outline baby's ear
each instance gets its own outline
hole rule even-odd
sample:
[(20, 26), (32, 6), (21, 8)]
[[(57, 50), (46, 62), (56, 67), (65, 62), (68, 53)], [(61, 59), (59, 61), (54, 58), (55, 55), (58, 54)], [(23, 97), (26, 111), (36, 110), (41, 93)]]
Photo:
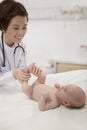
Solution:
[(70, 103), (68, 101), (64, 101), (62, 104), (66, 107), (70, 107)]
[(55, 88), (59, 89), (61, 86), (59, 83), (57, 83), (53, 86), (55, 86)]

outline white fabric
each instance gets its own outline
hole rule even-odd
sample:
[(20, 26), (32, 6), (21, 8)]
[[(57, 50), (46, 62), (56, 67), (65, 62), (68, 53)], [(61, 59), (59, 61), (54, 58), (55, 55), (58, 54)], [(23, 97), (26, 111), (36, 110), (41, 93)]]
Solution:
[[(7, 44), (6, 46), (6, 43), (4, 43), (5, 57), (6, 68), (5, 66), (4, 71), (5, 72), (6, 72), (18, 67), (22, 67), (25, 66), (25, 56), (21, 48), (17, 48), (15, 53), (15, 57), (14, 54), (14, 50), (18, 45), (17, 43), (13, 43), (15, 44), (11, 47), (10, 48)], [(0, 67), (1, 67), (3, 62), (2, 47), (2, 40), (1, 36), (2, 38), (2, 34), (0, 31)], [(23, 43), (21, 42), (20, 44), (19, 42), (20, 46), (22, 46), (25, 50), (25, 47)], [(15, 65), (14, 63), (15, 61)]]
[[(0, 130), (87, 130), (87, 101), (86, 104), (83, 108), (79, 109), (72, 109), (66, 108), (63, 106), (61, 106), (58, 108), (46, 111), (43, 112), (39, 110), (38, 105), (38, 103), (34, 101), (29, 99), (24, 94), (21, 89), (20, 84), (19, 84), (15, 82), (13, 83), (9, 83), (11, 84), (3, 87), (0, 87)], [(76, 84), (83, 88), (87, 95), (87, 70), (79, 70), (75, 71), (72, 71), (61, 73), (47, 75), (47, 77), (46, 84), (51, 85), (51, 86), (55, 84), (55, 82), (58, 82), (65, 85), (65, 84), (72, 83)]]
[[(8, 82), (7, 81), (7, 77), (8, 77), (8, 81), (10, 76), (12, 80), (13, 78), (12, 71), (10, 71), (16, 68), (23, 67), (26, 65), (25, 60), (25, 54), (24, 54), (22, 49), (21, 48), (17, 48), (16, 51), (15, 55), (13, 54), (14, 52), (15, 47), (19, 46), (18, 45), (16, 42), (12, 47), (7, 46), (4, 42), (5, 56), (5, 67), (2, 67), (3, 62), (2, 47), (2, 40), (1, 36), (2, 34), (0, 30), (0, 86), (4, 83)], [(23, 47), (26, 52), (26, 49), (23, 43), (22, 42), (18, 44), (21, 44), (19, 45)]]
[(12, 74), (12, 71), (10, 71), (2, 74), (4, 75), (0, 77), (0, 87), (4, 86), (5, 85), (10, 84), (11, 81), (13, 84), (13, 80), (15, 83), (15, 79)]

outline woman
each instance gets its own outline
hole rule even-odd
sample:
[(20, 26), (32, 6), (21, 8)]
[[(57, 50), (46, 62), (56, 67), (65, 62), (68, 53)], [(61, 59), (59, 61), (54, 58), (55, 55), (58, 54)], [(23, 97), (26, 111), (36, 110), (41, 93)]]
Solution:
[(27, 28), (28, 18), (28, 14), (26, 10), (22, 4), (13, 0), (3, 0), (0, 4), (0, 37), (0, 85), (2, 85), (4, 81), (5, 84), (5, 81), (12, 78), (13, 79), (15, 78), (19, 80), (21, 83), (28, 80), (30, 78), (30, 74), (22, 70), (25, 65), (25, 51), (24, 46), (22, 42), (22, 40), (25, 34), (26, 34)]

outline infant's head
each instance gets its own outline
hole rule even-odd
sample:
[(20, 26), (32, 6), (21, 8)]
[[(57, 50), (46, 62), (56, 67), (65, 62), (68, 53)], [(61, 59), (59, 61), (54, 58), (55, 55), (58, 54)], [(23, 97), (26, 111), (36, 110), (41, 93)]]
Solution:
[(57, 92), (57, 96), (61, 103), (65, 106), (70, 107), (74, 107), (79, 108), (85, 105), (86, 99), (86, 95), (84, 91), (82, 90), (84, 89), (82, 89), (78, 86), (71, 84), (65, 86), (64, 87), (60, 87)]

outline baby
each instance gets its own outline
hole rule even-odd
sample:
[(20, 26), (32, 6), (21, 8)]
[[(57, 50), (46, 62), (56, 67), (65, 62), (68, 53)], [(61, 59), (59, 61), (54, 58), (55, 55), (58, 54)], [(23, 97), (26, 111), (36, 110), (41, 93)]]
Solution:
[(35, 82), (31, 85), (28, 85), (28, 82), (24, 82), (22, 85), (22, 89), (25, 94), (30, 98), (34, 100), (39, 102), (39, 106), (40, 110), (44, 111), (47, 110), (55, 108), (61, 106), (59, 105), (63, 105), (67, 107), (72, 107), (79, 108), (84, 106), (86, 99), (86, 95), (84, 91), (78, 86), (71, 84), (64, 86), (60, 86), (59, 84), (55, 84), (55, 87), (48, 86), (44, 84), (45, 82), (46, 77), (43, 71), (36, 67), (35, 64), (33, 64), (28, 67), (26, 67), (26, 70), (33, 74), (33, 75), (37, 76), (37, 78)]

